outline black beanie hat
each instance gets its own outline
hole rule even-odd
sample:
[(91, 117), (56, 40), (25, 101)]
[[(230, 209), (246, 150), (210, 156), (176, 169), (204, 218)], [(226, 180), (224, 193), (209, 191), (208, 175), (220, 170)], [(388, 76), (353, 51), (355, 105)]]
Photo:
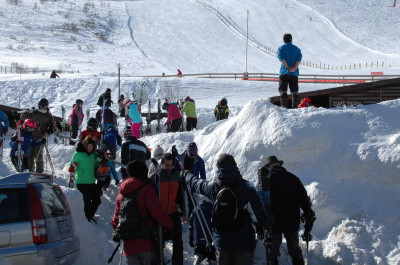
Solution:
[(130, 162), (129, 162), (127, 166), (127, 169), (129, 177), (133, 177), (143, 179), (147, 178), (148, 173), (148, 169), (146, 164), (143, 161), (139, 160), (135, 160)]
[(224, 154), (220, 154), (217, 160), (217, 167), (220, 168), (226, 167), (228, 165), (232, 165), (236, 166), (237, 165), (235, 160), (233, 156), (229, 154), (223, 153)]

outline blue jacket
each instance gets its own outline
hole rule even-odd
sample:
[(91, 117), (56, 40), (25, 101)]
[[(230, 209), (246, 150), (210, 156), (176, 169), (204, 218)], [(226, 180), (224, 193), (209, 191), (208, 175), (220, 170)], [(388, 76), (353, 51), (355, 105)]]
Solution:
[(115, 181), (116, 180), (117, 182), (118, 178), (118, 174), (115, 168), (115, 166), (113, 162), (109, 160), (108, 160), (106, 164), (106, 165), (110, 167), (110, 176), (112, 175)]
[[(215, 247), (218, 250), (235, 252), (248, 251), (254, 251), (256, 244), (255, 232), (251, 223), (256, 223), (263, 226), (267, 225), (267, 217), (261, 200), (254, 186), (248, 182), (244, 182), (244, 183), (234, 188), (233, 189), (238, 198), (239, 203), (244, 206), (248, 214), (241, 229), (237, 231), (221, 231), (213, 228), (213, 239)], [(187, 174), (185, 179), (191, 190), (206, 196), (214, 203), (217, 195), (221, 188), (220, 184), (225, 185), (232, 184), (243, 179), (236, 165), (228, 165), (223, 168), (219, 168), (217, 171), (218, 182), (211, 182), (201, 179), (190, 173)]]
[(0, 134), (3, 130), (3, 128), (7, 128), (8, 130), (9, 126), (9, 120), (6, 114), (1, 109), (0, 111)]
[(142, 121), (141, 115), (139, 111), (138, 106), (137, 104), (132, 102), (129, 106), (129, 116), (132, 120), (132, 123), (141, 123)]
[[(197, 206), (193, 211), (190, 217), (189, 222), (190, 239), (193, 243), (198, 244), (202, 244), (206, 245), (207, 241), (211, 243), (212, 239), (207, 231), (212, 231), (211, 218), (211, 214), (213, 205), (210, 201), (201, 200)], [(203, 225), (204, 230), (208, 239), (204, 236), (203, 230), (201, 225)], [(206, 225), (203, 220), (202, 215), (203, 214), (206, 221)]]
[[(31, 132), (29, 132), (25, 129), (21, 129), (21, 137), (22, 139), (21, 148), (25, 157), (29, 155), (31, 146), (32, 147), (36, 147), (42, 145), (43, 141), (42, 139), (37, 141), (35, 141), (33, 136)], [(18, 149), (17, 137), (16, 132), (11, 139), (10, 145), (11, 149), (11, 156), (15, 156)]]
[[(198, 155), (197, 155), (193, 163), (192, 172), (192, 174), (205, 180), (206, 178), (205, 163), (203, 159)], [(184, 162), (185, 156), (186, 158), (186, 152), (188, 151), (185, 151), (185, 152), (178, 156), (177, 159), (181, 168), (183, 168)]]
[[(277, 55), (279, 60), (282, 61), (282, 60), (286, 60), (288, 66), (291, 67), (295, 66), (296, 62), (301, 62), (302, 58), (302, 54), (300, 49), (296, 46), (291, 43), (292, 42), (288, 42), (278, 48)], [(299, 76), (299, 72), (298, 68), (295, 72), (289, 72), (289, 69), (283, 66), (283, 64), (282, 63), (280, 70), (280, 75), (290, 75)]]

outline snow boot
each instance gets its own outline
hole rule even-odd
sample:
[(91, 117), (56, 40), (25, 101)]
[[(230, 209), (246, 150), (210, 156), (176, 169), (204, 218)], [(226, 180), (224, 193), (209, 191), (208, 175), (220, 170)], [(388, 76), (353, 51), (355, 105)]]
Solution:
[(193, 265), (200, 265), (204, 258), (201, 254), (196, 254), (194, 257)]
[(295, 259), (292, 259), (292, 264), (295, 265), (304, 265), (305, 263), (303, 257)]
[(287, 108), (288, 106), (288, 95), (285, 93), (281, 95), (280, 98), (281, 107), (283, 107)]
[(299, 103), (300, 99), (299, 95), (297, 94), (292, 94), (292, 108), (295, 109), (293, 108), (298, 108)]

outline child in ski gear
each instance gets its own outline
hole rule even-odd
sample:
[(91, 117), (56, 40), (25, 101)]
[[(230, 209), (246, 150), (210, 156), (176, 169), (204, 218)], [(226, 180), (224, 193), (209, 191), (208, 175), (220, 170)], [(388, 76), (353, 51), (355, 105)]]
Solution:
[(181, 126), (182, 122), (182, 117), (178, 107), (178, 104), (174, 102), (171, 102), (168, 100), (165, 102), (168, 103), (167, 110), (168, 114), (166, 123), (165, 124), (165, 125), (169, 124), (169, 130), (167, 127), (167, 132), (178, 132)]
[(298, 106), (298, 108), (310, 107), (311, 106), (315, 107), (310, 98), (308, 97), (307, 97), (303, 99)]
[[(82, 105), (83, 107), (83, 101), (79, 99), (77, 99), (75, 104), (73, 106), (71, 115), (69, 117), (69, 121), (71, 132), (71, 137), (72, 139), (76, 139), (78, 135), (79, 128), (81, 125), (84, 117), (83, 110)], [(72, 145), (76, 144), (72, 141), (69, 143)]]
[(106, 128), (104, 131), (104, 136), (103, 140), (102, 151), (107, 152), (105, 151), (110, 151), (111, 154), (116, 158), (117, 144), (120, 146), (122, 145), (122, 139), (119, 135), (118, 132), (115, 127), (111, 125), (111, 126), (106, 127)]
[(164, 153), (164, 152), (163, 148), (159, 145), (156, 146), (156, 147), (152, 149), (152, 156), (151, 161), (149, 167), (149, 176), (150, 176), (155, 173), (155, 172), (159, 166), (159, 161), (160, 161), (162, 156)]
[(84, 207), (85, 216), (89, 222), (96, 222), (93, 218), (98, 208), (101, 203), (101, 197), (102, 193), (97, 184), (96, 186), (95, 171), (98, 164), (95, 153), (94, 152), (96, 144), (92, 138), (87, 138), (82, 142), (78, 142), (76, 150), (70, 162), (69, 172), (75, 172), (75, 180), (77, 188), (83, 195)]
[(57, 71), (53, 70), (50, 76), (50, 78), (58, 78), (56, 77), (60, 78), (56, 73), (56, 72)]
[(8, 132), (9, 126), (9, 120), (6, 114), (6, 113), (1, 110), (0, 111), (0, 135), (4, 135)]
[(123, 102), (125, 99), (123, 94), (121, 94), (118, 100), (119, 112), (120, 117), (125, 117), (126, 113), (125, 115), (125, 104), (124, 106)]
[(288, 106), (288, 95), (287, 93), (288, 85), (291, 92), (292, 98), (292, 107), (295, 108), (299, 105), (299, 90), (298, 81), (299, 71), (298, 67), (300, 63), (302, 58), (302, 54), (300, 49), (296, 46), (292, 44), (292, 34), (285, 33), (283, 39), (284, 45), (280, 46), (277, 52), (277, 56), (281, 64), (279, 76), (279, 88), (278, 88), (280, 95), (281, 106), (287, 108)]
[[(190, 216), (189, 223), (189, 242), (190, 246), (194, 248), (194, 264), (200, 264), (206, 257), (208, 260), (208, 264), (216, 264), (215, 248), (211, 245), (212, 241), (212, 234), (208, 233), (212, 231), (211, 220), (211, 213), (213, 205), (208, 199), (202, 199), (198, 204)], [(206, 234), (202, 233), (204, 228), (205, 233)], [(204, 215), (205, 221), (203, 218)]]
[(149, 177), (156, 181), (160, 195), (160, 199), (163, 211), (169, 215), (174, 224), (173, 231), (168, 232), (168, 236), (172, 239), (173, 247), (172, 264), (177, 265), (183, 265), (183, 252), (182, 229), (181, 217), (186, 224), (188, 220), (185, 213), (185, 204), (183, 190), (183, 184), (179, 174), (174, 168), (173, 157), (171, 153), (165, 153), (161, 159), (160, 167)]
[(111, 153), (107, 152), (105, 152), (103, 156), (102, 156), (99, 164), (96, 170), (96, 173), (97, 185), (101, 187), (98, 188), (104, 190), (102, 191), (107, 191), (111, 181), (111, 175), (112, 175), (115, 181), (115, 185), (119, 185), (119, 180), (117, 171), (116, 171), (114, 163), (111, 161), (115, 159), (115, 158)]
[(132, 130), (133, 135), (138, 139), (140, 138), (140, 128), (142, 121), (141, 115), (139, 109), (137, 100), (132, 101), (129, 99), (124, 99), (124, 104), (126, 108), (126, 112), (128, 117), (126, 119), (127, 124), (130, 124), (130, 126)]
[[(254, 186), (242, 178), (233, 156), (226, 154), (221, 154), (217, 160), (217, 170), (216, 174), (218, 182), (211, 182), (201, 179), (187, 171), (180, 173), (185, 177), (186, 183), (192, 192), (198, 193), (207, 196), (213, 203), (215, 209), (219, 191), (230, 189), (235, 195), (236, 212), (241, 212), (241, 218), (242, 224), (234, 229), (228, 230), (221, 228), (217, 228), (216, 222), (213, 220), (213, 240), (216, 251), (217, 260), (218, 264), (242, 264), (249, 265), (253, 264), (253, 256), (256, 244), (255, 232), (251, 223), (262, 225), (266, 225), (266, 214), (260, 198)], [(231, 223), (235, 221), (229, 216), (220, 222)], [(212, 214), (218, 217), (220, 214), (219, 210)]]
[(111, 96), (111, 89), (109, 88), (107, 88), (105, 92), (100, 95), (98, 100), (97, 104), (99, 107), (103, 107), (103, 106), (105, 102), (105, 101), (110, 100), (111, 104), (112, 103)]
[[(146, 163), (146, 160), (150, 160), (151, 154), (146, 145), (146, 144), (139, 140), (134, 136), (133, 137), (132, 132), (129, 127), (127, 127), (124, 133), (125, 142), (122, 144), (121, 151), (121, 163), (125, 165), (127, 165), (130, 161), (139, 160), (143, 162), (144, 163)], [(123, 168), (121, 168), (122, 179), (123, 178), (124, 179), (128, 177), (127, 171)]]
[[(103, 129), (112, 126), (116, 127), (118, 125), (117, 122), (117, 115), (110, 109), (111, 105), (111, 100), (106, 100), (104, 106), (100, 106), (102, 107), (96, 112), (96, 119), (99, 124), (103, 126)], [(104, 113), (104, 119), (103, 116), (103, 111)]]
[(186, 130), (189, 131), (196, 129), (197, 125), (197, 119), (196, 110), (195, 101), (188, 96), (187, 96), (184, 101), (184, 105), (182, 109), (182, 113), (186, 113)]
[[(128, 163), (127, 169), (129, 177), (122, 183), (116, 201), (114, 215), (111, 222), (111, 224), (115, 230), (122, 220), (124, 212), (124, 205), (123, 201), (127, 199), (134, 192), (139, 190), (135, 198), (138, 216), (144, 223), (147, 229), (152, 232), (156, 229), (156, 222), (160, 224), (163, 227), (169, 230), (173, 228), (173, 224), (171, 220), (162, 208), (158, 198), (154, 183), (147, 177), (147, 167), (142, 161), (136, 160)], [(130, 239), (125, 239), (123, 244), (124, 254), (126, 256), (128, 264), (162, 264), (155, 260), (155, 243), (151, 238), (145, 237), (137, 237)]]
[[(28, 111), (21, 114), (21, 120), (31, 119), (36, 122), (36, 127), (32, 133), (32, 134), (36, 142), (50, 135), (54, 132), (58, 131), (55, 121), (52, 115), (49, 110), (49, 103), (47, 99), (43, 98), (38, 101), (38, 108), (32, 111)], [(44, 169), (43, 152), (44, 147), (41, 145), (39, 146), (31, 146), (28, 158), (28, 163), (29, 171), (34, 171), (38, 173), (43, 173)], [(36, 171), (34, 169), (36, 163)]]
[(101, 133), (97, 130), (98, 126), (98, 123), (96, 119), (92, 117), (92, 118), (89, 119), (87, 123), (87, 127), (86, 130), (82, 131), (79, 137), (80, 141), (82, 141), (86, 139), (87, 138), (92, 138), (97, 144), (100, 140)]
[(227, 119), (229, 115), (229, 108), (227, 104), (227, 100), (226, 98), (222, 98), (221, 101), (219, 101), (214, 110), (214, 115), (216, 119), (216, 121), (223, 120), (223, 119)]
[(281, 255), (279, 249), (282, 242), (282, 234), (285, 236), (288, 248), (288, 251), (294, 265), (300, 265), (304, 264), (302, 251), (299, 245), (298, 233), (300, 224), (300, 209), (302, 209), (306, 216), (310, 216), (314, 217), (315, 215), (311, 208), (311, 204), (309, 198), (305, 189), (299, 178), (292, 174), (282, 167), (284, 161), (278, 160), (277, 156), (270, 156), (266, 158), (260, 157), (265, 164), (258, 172), (258, 188), (261, 196), (263, 196), (262, 192), (267, 188), (265, 186), (267, 178), (269, 178), (271, 211), (273, 216), (272, 233), (272, 248), (273, 264), (278, 264), (277, 257)]
[(9, 125), (9, 120), (6, 114), (1, 109), (0, 112), (0, 157), (1, 159), (3, 155), (3, 151), (4, 137), (8, 131)]
[[(35, 122), (30, 119), (26, 119), (23, 124), (20, 130), (21, 144), (22, 155), (22, 159), (23, 165), (22, 170), (28, 169), (28, 158), (30, 151), (31, 147), (36, 147), (41, 145), (45, 143), (45, 138), (39, 140), (35, 140), (32, 133), (37, 126)], [(18, 147), (18, 137), (16, 131), (11, 138), (10, 145), (11, 149), (10, 156), (12, 164), (13, 164), (18, 172), (18, 153), (17, 155)], [(21, 122), (23, 121), (18, 121)]]

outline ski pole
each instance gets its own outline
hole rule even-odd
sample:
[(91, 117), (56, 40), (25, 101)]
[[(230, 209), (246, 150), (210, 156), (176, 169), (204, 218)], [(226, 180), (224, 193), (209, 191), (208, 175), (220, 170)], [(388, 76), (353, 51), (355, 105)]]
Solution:
[(108, 263), (111, 263), (114, 257), (120, 246), (121, 242), (118, 242), (118, 243), (111, 256), (108, 260)]
[[(204, 235), (205, 235), (207, 245), (211, 245), (207, 236), (207, 234), (205, 230), (203, 224), (204, 226), (205, 225), (207, 229), (208, 234), (212, 239), (212, 234), (209, 228), (206, 220), (202, 210), (199, 206), (198, 208), (200, 213), (200, 221), (199, 219), (200, 226)], [(189, 192), (188, 192), (193, 204), (197, 207), (197, 202), (192, 194), (192, 192), (189, 186), (185, 183), (186, 187)], [(203, 223), (204, 221), (204, 224)]]
[(124, 253), (123, 248), (123, 246), (124, 242), (122, 242), (122, 245), (120, 255), (120, 260), (119, 265), (122, 265), (123, 257), (123, 251)]

